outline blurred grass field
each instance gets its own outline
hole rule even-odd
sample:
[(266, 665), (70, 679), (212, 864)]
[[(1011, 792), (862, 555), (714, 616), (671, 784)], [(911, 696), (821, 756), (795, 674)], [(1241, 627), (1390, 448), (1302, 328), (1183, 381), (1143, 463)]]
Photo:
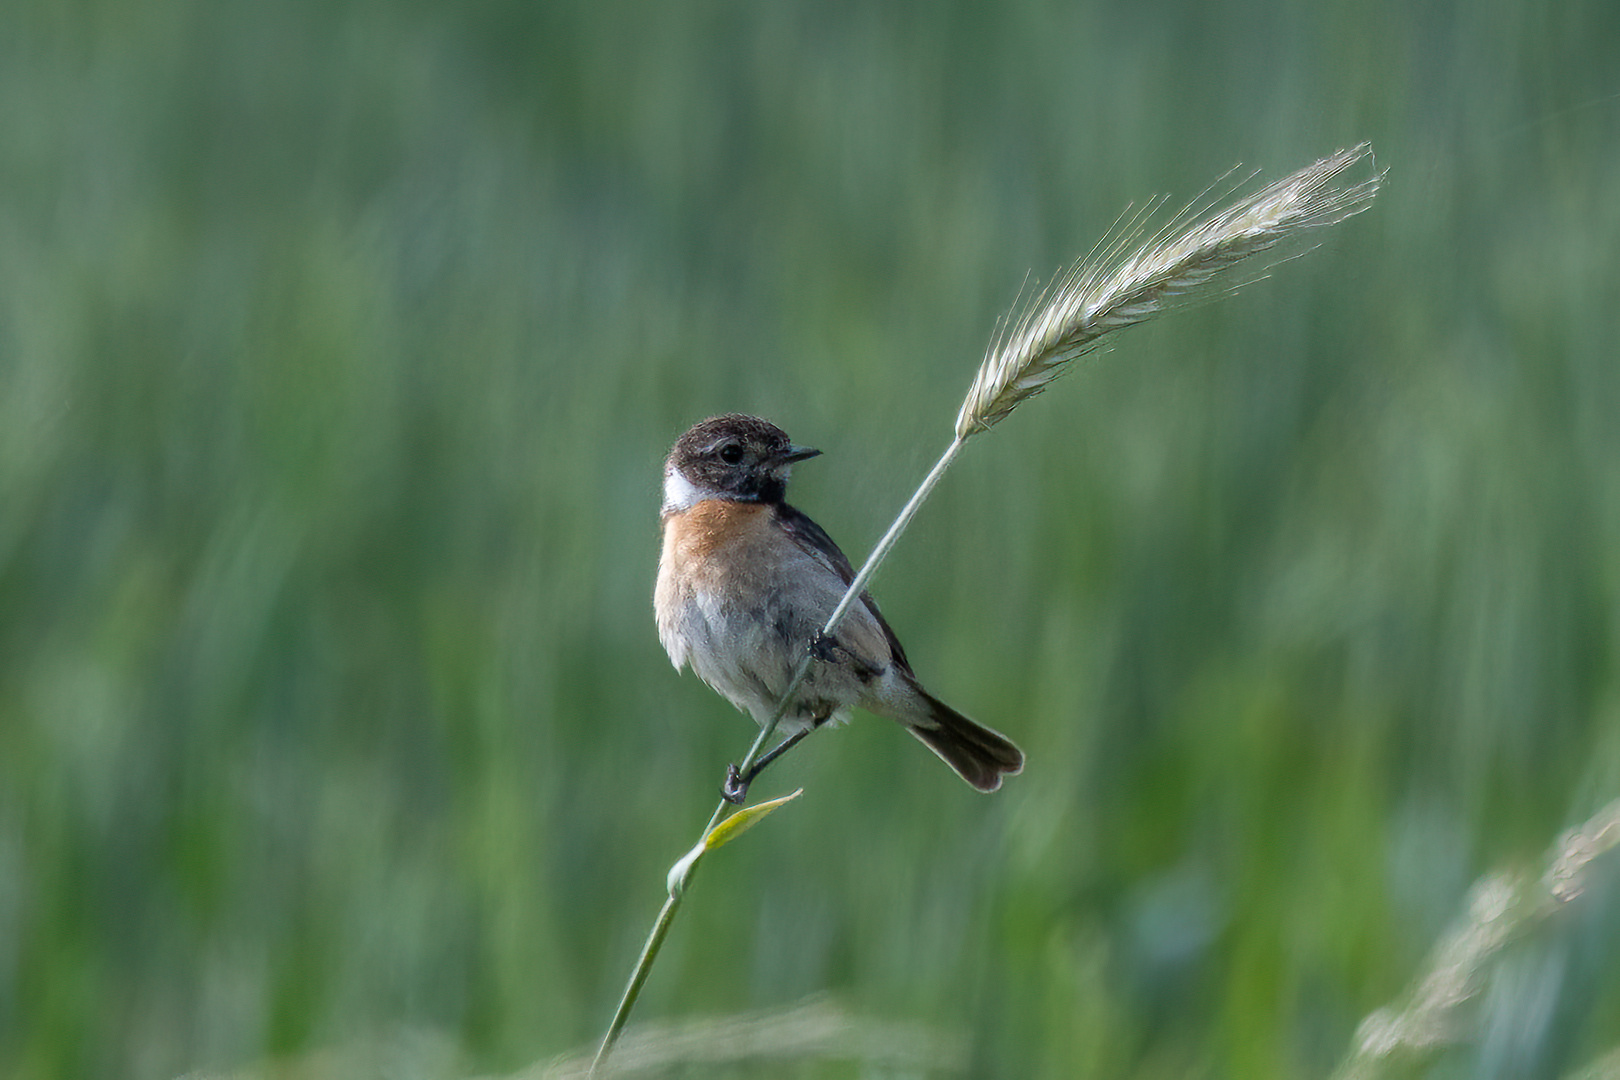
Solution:
[[(1536, 865), (1552, 840), (1620, 792), (1620, 8), (1607, 0), (1435, 2), (589, 4), (20, 0), (0, 37), (0, 1074), (20, 1080), (248, 1075), (356, 1045), (417, 1046), (375, 1076), (502, 1075), (598, 1039), (659, 902), (667, 866), (693, 842), (753, 726), (660, 652), (650, 612), (661, 455), (690, 422), (724, 410), (763, 414), (827, 455), (800, 468), (791, 495), (859, 561), (943, 447), (986, 340), (1021, 288), (1081, 256), (1133, 199), (1190, 199), (1238, 160), (1272, 178), (1366, 138), (1390, 176), (1374, 208), (1237, 296), (1134, 331), (965, 452), (874, 587), (930, 687), (1023, 745), (1030, 766), (993, 799), (976, 796), (899, 730), (870, 718), (811, 741), (762, 780), (760, 798), (803, 785), (807, 795), (705, 865), (635, 1019), (692, 1021), (831, 1000), (846, 1015), (957, 1041), (954, 1066), (837, 1056), (673, 1069), (685, 1076), (1310, 1077), (1332, 1073), (1365, 1015), (1400, 996), (1486, 872)], [(1620, 1044), (1620, 892), (1608, 867), (1582, 901), (1505, 952), (1456, 1038), (1394, 1076), (1568, 1077)]]

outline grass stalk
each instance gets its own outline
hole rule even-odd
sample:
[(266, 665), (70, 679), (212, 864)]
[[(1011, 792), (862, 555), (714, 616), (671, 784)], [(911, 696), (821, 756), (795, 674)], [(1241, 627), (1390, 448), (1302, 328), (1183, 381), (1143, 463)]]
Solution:
[[(1336, 177), (1372, 154), (1366, 143), (1323, 159), (1207, 217), (1196, 201), (1132, 250), (1153, 210), (1127, 218), (1124, 228), (1101, 241), (1093, 253), (1036, 296), (1024, 316), (1004, 323), (1004, 332), (992, 342), (959, 411), (952, 440), (865, 561), (821, 630), (830, 637), (968, 440), (1008, 416), (1019, 403), (1040, 392), (1075, 359), (1095, 349), (1108, 333), (1149, 320), (1170, 302), (1192, 300), (1210, 289), (1228, 270), (1305, 229), (1337, 223), (1366, 209), (1383, 181), (1382, 171), (1349, 187), (1334, 187)], [(641, 992), (691, 879), (732, 805), (722, 799), (696, 845), (672, 867), (667, 879), (668, 897), (645, 944), (590, 1070), (593, 1077), (603, 1070)], [(813, 661), (808, 646), (780, 702), (738, 767), (744, 775), (763, 752)]]

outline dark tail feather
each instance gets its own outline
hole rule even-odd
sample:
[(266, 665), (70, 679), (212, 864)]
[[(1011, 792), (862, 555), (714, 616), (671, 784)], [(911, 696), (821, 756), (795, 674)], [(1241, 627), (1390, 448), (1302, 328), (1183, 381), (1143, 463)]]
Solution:
[(1001, 785), (1003, 775), (1015, 775), (1023, 769), (1024, 756), (1020, 749), (1002, 735), (963, 716), (918, 688), (929, 703), (931, 725), (908, 724), (908, 730), (950, 766), (955, 772), (976, 789), (985, 792), (996, 791)]

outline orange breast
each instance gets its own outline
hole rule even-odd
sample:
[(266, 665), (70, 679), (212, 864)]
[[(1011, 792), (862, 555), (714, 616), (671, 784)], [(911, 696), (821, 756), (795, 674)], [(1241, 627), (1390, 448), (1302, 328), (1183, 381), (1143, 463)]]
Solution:
[(744, 587), (752, 583), (737, 580), (771, 573), (779, 562), (772, 541), (781, 539), (773, 535), (770, 506), (710, 498), (685, 511), (665, 519), (659, 586), (676, 592)]

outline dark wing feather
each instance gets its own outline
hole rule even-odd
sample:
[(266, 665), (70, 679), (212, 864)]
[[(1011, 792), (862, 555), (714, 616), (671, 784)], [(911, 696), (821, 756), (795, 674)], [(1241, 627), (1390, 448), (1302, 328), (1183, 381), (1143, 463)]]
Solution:
[[(826, 532), (810, 518), (796, 508), (785, 503), (778, 503), (775, 508), (777, 520), (786, 534), (808, 553), (821, 559), (836, 573), (846, 586), (854, 580), (855, 572), (848, 559)], [(913, 673), (902, 646), (869, 593), (863, 590), (860, 599), (881, 629), (889, 645), (894, 663), (909, 675)]]

